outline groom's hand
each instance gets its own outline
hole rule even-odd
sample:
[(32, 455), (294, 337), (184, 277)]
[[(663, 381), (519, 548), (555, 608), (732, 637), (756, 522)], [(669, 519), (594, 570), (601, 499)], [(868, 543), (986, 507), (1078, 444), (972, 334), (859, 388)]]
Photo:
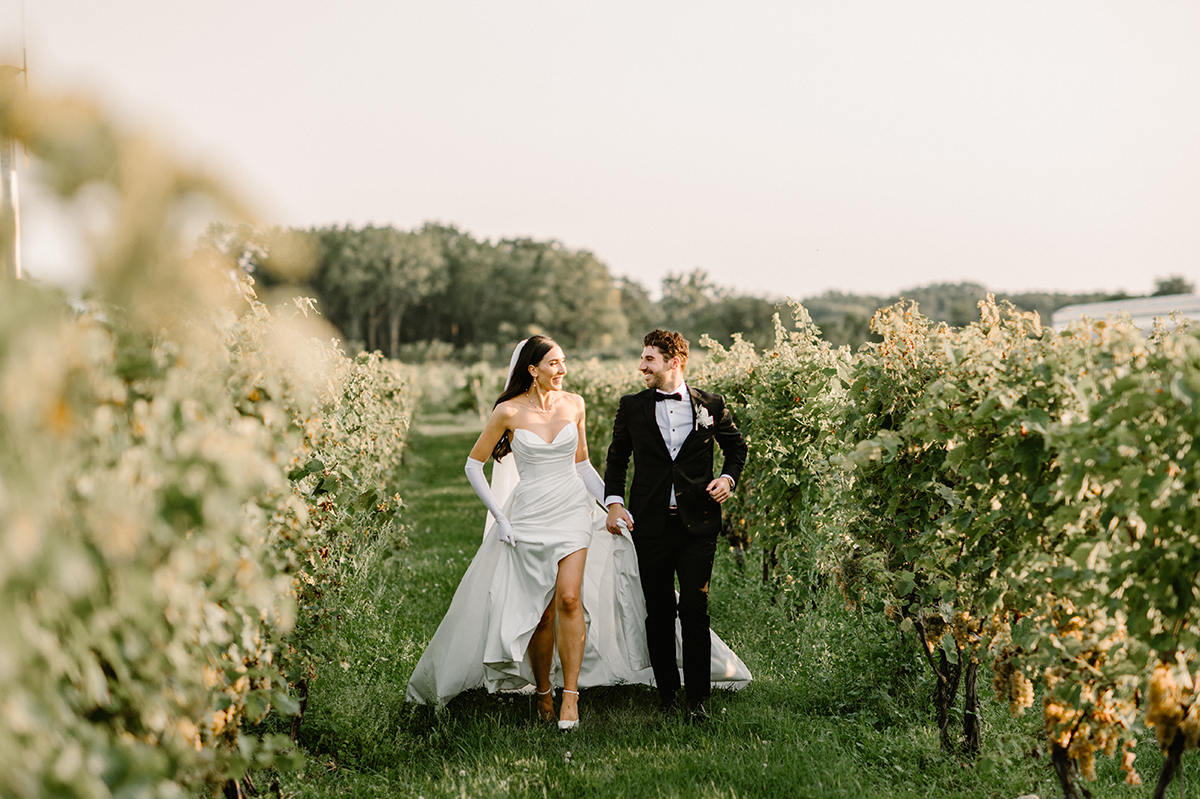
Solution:
[(711, 497), (719, 503), (723, 503), (730, 498), (732, 488), (729, 479), (722, 476), (715, 479), (707, 486), (707, 491)]
[(606, 529), (611, 533), (615, 535), (622, 535), (622, 526), (618, 523), (623, 521), (625, 524), (625, 531), (631, 532), (633, 528), (633, 519), (624, 506), (618, 503), (613, 503), (609, 508), (606, 523)]

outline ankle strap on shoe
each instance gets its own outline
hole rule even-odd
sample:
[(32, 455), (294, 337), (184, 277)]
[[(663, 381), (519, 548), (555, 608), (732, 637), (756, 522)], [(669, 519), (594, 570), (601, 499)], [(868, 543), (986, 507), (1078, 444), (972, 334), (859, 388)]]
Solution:
[(543, 695), (552, 694), (554, 689), (553, 686), (545, 691), (534, 691), (539, 695)]
[(575, 691), (563, 688), (563, 693), (568, 693), (572, 694), (579, 695), (579, 691)]

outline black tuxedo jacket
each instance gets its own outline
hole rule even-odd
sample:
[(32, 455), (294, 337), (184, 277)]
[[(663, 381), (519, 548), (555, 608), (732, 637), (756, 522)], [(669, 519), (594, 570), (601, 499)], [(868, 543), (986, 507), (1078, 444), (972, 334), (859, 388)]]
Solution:
[[(713, 442), (721, 448), (725, 462), (716, 474), (726, 474), (738, 482), (747, 454), (747, 447), (721, 396), (689, 387), (693, 411), (693, 427), (673, 462), (658, 426), (655, 413), (655, 388), (624, 396), (620, 400), (614, 423), (612, 440), (607, 455), (605, 478), (605, 496), (624, 496), (629, 459), (633, 456), (634, 472), (627, 507), (634, 519), (634, 538), (661, 534), (666, 525), (672, 483), (675, 487), (678, 512), (689, 533), (704, 536), (715, 536), (721, 528), (721, 506), (705, 490), (714, 477), (713, 460)], [(707, 411), (712, 423), (703, 427), (700, 415), (701, 408)]]

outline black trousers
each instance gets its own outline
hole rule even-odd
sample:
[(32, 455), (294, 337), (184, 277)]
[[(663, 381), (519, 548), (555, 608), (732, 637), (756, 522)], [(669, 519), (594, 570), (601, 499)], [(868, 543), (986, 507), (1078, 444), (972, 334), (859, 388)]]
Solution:
[[(716, 536), (708, 537), (696, 536), (688, 532), (676, 513), (671, 513), (664, 530), (658, 535), (639, 536), (634, 539), (647, 612), (646, 628), (650, 660), (660, 696), (665, 701), (673, 700), (680, 685), (676, 656), (675, 623), (677, 614), (682, 630), (682, 646), (684, 681), (688, 703), (693, 704), (707, 698), (711, 692), (711, 645), (708, 606), (708, 592), (716, 546)], [(676, 576), (679, 584), (679, 599), (676, 603), (675, 588)]]

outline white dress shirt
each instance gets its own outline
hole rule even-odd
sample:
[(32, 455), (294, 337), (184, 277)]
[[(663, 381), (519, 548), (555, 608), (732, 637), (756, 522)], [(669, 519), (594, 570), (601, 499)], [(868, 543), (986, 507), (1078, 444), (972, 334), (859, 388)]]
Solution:
[[(681, 383), (673, 393), (657, 390), (659, 394), (678, 393), (681, 399), (655, 400), (655, 414), (659, 429), (670, 455), (671, 459), (675, 460), (686, 438), (692, 430), (694, 418), (690, 395), (686, 384)], [(674, 508), (676, 504), (675, 489), (672, 484), (669, 505)]]

